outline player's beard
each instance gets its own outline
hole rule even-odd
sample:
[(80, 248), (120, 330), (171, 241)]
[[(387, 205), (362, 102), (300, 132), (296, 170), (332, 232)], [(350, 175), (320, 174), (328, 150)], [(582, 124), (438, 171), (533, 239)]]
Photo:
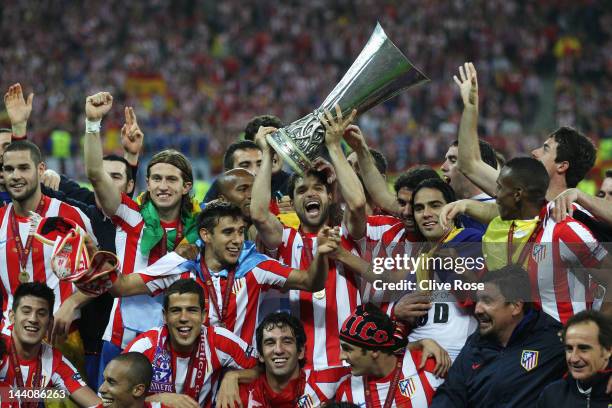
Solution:
[(11, 193), (10, 189), (6, 189), (11, 197), (12, 200), (17, 202), (22, 203), (28, 200), (29, 199), (36, 193), (38, 186), (39, 181), (37, 179), (31, 186), (18, 197), (14, 197)]

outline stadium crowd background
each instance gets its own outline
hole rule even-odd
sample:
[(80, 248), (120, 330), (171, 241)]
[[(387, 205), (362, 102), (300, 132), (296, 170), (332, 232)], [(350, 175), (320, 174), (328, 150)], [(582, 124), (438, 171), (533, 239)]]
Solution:
[[(44, 149), (50, 165), (84, 180), (80, 146), (84, 96), (103, 89), (113, 93), (117, 105), (134, 105), (145, 139), (144, 159), (167, 146), (177, 147), (193, 159), (197, 179), (208, 180), (221, 170), (221, 156), (226, 146), (237, 138), (251, 116), (270, 112), (288, 123), (316, 108), (355, 59), (378, 19), (388, 34), (409, 59), (433, 80), (427, 85), (403, 94), (363, 115), (358, 122), (372, 146), (381, 149), (389, 161), (390, 175), (417, 163), (439, 163), (448, 145), (456, 136), (462, 105), (451, 76), (462, 62), (470, 59), (478, 66), (481, 95), (481, 136), (507, 157), (531, 151), (546, 132), (558, 125), (572, 124), (599, 144), (599, 162), (612, 159), (612, 40), (612, 15), (600, 1), (507, 1), (503, 0), (438, 2), (361, 0), (357, 1), (173, 1), (123, 2), (112, 0), (75, 2), (53, 1), (40, 8), (34, 1), (4, 2), (0, 10), (0, 84), (22, 83), (25, 93), (36, 93), (29, 131), (32, 139)], [(105, 121), (106, 151), (120, 150), (119, 133), (123, 115), (117, 109)], [(590, 178), (599, 182), (604, 167), (595, 167)]]

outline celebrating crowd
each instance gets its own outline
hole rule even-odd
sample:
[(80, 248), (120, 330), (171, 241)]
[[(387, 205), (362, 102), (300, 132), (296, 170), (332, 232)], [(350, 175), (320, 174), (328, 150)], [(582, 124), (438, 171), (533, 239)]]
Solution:
[[(4, 99), (12, 129), (0, 129), (3, 205), (0, 209), (0, 274), (3, 311), (0, 374), (2, 404), (29, 406), (27, 390), (63, 390), (79, 406), (255, 407), (262, 406), (295, 407), (339, 406), (394, 407), (546, 407), (609, 406), (612, 341), (612, 259), (604, 246), (612, 233), (612, 207), (605, 179), (600, 198), (585, 194), (575, 187), (594, 165), (596, 150), (591, 140), (570, 126), (554, 130), (530, 156), (504, 160), (490, 145), (478, 138), (479, 91), (475, 65), (465, 62), (453, 78), (464, 105), (455, 142), (449, 144), (440, 171), (421, 165), (409, 168), (395, 181), (393, 194), (387, 189), (385, 154), (368, 146), (362, 130), (354, 124), (356, 110), (345, 116), (339, 106), (320, 117), (326, 151), (303, 174), (289, 172), (266, 138), (284, 124), (266, 111), (245, 124), (245, 138), (229, 145), (223, 158), (224, 170), (201, 203), (191, 195), (194, 179), (190, 159), (174, 149), (159, 150), (146, 164), (146, 191), (135, 191), (134, 182), (145, 137), (132, 106), (123, 107), (122, 156), (103, 154), (103, 121), (117, 107), (110, 92), (102, 91), (85, 98), (84, 164), (93, 192), (46, 167), (39, 147), (27, 138), (34, 97), (15, 84), (8, 89)], [(397, 262), (409, 258), (420, 263)]]

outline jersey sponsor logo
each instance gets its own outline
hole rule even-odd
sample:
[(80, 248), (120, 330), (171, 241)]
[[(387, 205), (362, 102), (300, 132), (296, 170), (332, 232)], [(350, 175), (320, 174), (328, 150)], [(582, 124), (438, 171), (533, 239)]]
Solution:
[(415, 394), (417, 390), (416, 381), (415, 383), (414, 377), (410, 377), (408, 378), (403, 380), (398, 383), (398, 386), (401, 394), (406, 397), (411, 399)]
[(475, 370), (479, 369), (481, 367), (482, 363), (473, 363), (472, 365), (472, 369)]
[(535, 244), (532, 251), (532, 257), (536, 263), (539, 263), (546, 258), (546, 249), (547, 245), (545, 244)]
[(76, 372), (76, 373), (72, 375), (72, 379), (75, 381), (76, 381), (80, 382), (82, 379), (81, 375), (79, 374), (81, 373)]
[(526, 371), (530, 371), (535, 368), (536, 368), (538, 364), (538, 360), (539, 352), (537, 351), (528, 350), (524, 350), (522, 351), (521, 360), (521, 365)]
[(255, 351), (254, 347), (250, 345), (246, 348), (245, 353), (245, 355), (247, 358), (252, 357), (257, 357), (257, 353)]
[(311, 396), (307, 394), (300, 397), (297, 402), (297, 407), (300, 408), (313, 408), (315, 407), (314, 402), (311, 397)]

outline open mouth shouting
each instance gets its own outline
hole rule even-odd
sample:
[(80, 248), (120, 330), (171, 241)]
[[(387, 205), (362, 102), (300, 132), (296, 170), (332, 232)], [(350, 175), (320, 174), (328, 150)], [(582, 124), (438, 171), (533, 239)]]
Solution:
[(307, 216), (311, 218), (315, 218), (319, 216), (321, 213), (321, 201), (318, 199), (309, 199), (305, 201), (304, 206), (306, 213)]

